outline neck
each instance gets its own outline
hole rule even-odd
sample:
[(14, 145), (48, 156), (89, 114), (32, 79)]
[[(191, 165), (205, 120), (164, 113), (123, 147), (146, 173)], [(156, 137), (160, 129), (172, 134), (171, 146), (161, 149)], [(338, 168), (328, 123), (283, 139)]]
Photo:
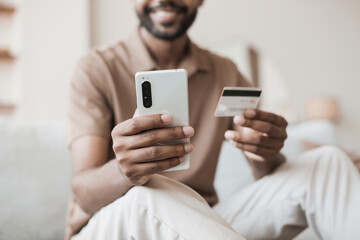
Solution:
[(140, 34), (147, 47), (155, 61), (161, 69), (173, 69), (177, 67), (181, 61), (185, 54), (189, 41), (189, 40), (186, 34), (172, 41), (167, 41), (156, 38), (143, 27), (140, 27)]

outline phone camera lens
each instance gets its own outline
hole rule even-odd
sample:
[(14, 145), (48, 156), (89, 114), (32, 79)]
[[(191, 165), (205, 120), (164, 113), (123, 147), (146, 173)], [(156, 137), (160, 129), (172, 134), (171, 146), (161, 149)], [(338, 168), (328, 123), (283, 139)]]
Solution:
[(143, 104), (145, 108), (150, 108), (152, 105), (151, 87), (151, 86), (150, 82), (146, 81), (145, 80), (142, 84), (142, 90)]

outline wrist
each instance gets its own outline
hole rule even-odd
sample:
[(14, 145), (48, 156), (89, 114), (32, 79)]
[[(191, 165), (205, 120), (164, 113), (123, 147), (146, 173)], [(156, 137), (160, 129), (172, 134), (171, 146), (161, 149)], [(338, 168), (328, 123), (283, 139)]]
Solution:
[(249, 159), (250, 164), (252, 168), (252, 171), (253, 175), (255, 178), (257, 180), (269, 174), (286, 161), (286, 158), (280, 153), (277, 154), (277, 155), (262, 162), (261, 161), (253, 160)]
[(149, 180), (151, 176), (151, 175), (144, 176), (134, 179), (132, 179), (128, 177), (125, 175), (117, 161), (115, 159), (116, 164), (117, 164), (120, 177), (120, 184), (124, 187), (128, 189), (129, 189), (135, 186), (140, 186), (146, 184)]

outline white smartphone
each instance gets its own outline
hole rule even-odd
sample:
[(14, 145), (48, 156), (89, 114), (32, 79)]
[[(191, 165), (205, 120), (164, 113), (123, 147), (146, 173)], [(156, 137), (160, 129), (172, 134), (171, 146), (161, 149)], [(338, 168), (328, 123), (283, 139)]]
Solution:
[[(137, 101), (137, 107), (140, 116), (158, 114), (170, 114), (173, 118), (173, 123), (168, 127), (177, 126), (185, 126), (189, 125), (188, 106), (188, 86), (187, 71), (183, 69), (176, 69), (172, 70), (164, 70), (140, 72), (136, 73), (135, 77)], [(190, 157), (188, 154), (185, 161), (179, 165), (166, 171), (184, 170), (190, 168)], [(183, 139), (165, 143), (167, 145), (172, 145), (190, 142), (190, 139)]]

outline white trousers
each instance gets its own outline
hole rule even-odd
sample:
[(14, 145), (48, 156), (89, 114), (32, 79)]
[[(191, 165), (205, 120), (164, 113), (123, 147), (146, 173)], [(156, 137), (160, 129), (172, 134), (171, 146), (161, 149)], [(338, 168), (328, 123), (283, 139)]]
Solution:
[(185, 185), (164, 176), (154, 175), (146, 185), (132, 188), (122, 197), (100, 210), (78, 234), (74, 236), (71, 240), (89, 240), (96, 239), (117, 240), (124, 239), (145, 240), (202, 239), (206, 240), (257, 239), (291, 239), (309, 226), (315, 231), (321, 239), (331, 239), (354, 240), (360, 239), (360, 175), (348, 157), (340, 150), (334, 147), (327, 146), (302, 154), (297, 158), (282, 165), (273, 173), (255, 182), (244, 189), (227, 201), (218, 204), (211, 208), (200, 195)]

